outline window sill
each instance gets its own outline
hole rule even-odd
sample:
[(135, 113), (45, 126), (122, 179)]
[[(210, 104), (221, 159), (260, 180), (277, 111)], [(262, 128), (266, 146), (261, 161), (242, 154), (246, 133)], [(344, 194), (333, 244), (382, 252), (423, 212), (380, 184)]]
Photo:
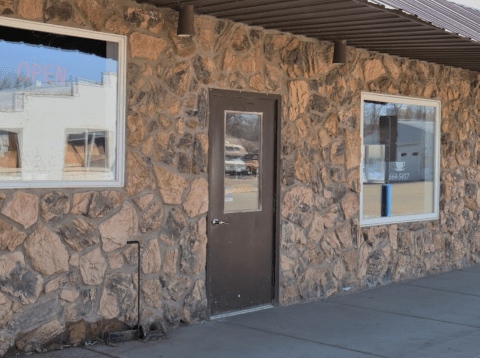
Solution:
[(367, 227), (387, 225), (394, 224), (405, 224), (423, 221), (432, 221), (439, 220), (439, 215), (436, 213), (432, 213), (430, 214), (422, 214), (410, 215), (391, 217), (384, 217), (368, 219), (364, 219), (360, 220), (360, 227)]

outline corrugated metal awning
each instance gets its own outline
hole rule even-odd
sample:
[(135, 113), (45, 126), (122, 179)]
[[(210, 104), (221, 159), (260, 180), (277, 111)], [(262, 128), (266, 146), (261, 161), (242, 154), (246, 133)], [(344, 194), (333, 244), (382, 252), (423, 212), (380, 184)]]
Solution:
[(322, 40), (347, 40), (348, 45), (374, 51), (462, 68), (480, 72), (480, 13), (475, 10), (459, 6), (444, 0), (217, 0), (136, 0), (141, 3), (149, 3), (161, 7), (168, 7), (178, 10), (180, 5), (194, 5), (195, 13), (214, 16), (265, 28), (279, 30)]

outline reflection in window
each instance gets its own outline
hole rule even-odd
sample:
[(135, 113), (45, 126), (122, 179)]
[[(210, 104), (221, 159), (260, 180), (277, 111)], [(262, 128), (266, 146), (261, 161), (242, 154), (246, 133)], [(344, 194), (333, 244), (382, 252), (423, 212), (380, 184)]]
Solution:
[(385, 99), (378, 95), (365, 94), (363, 104), (362, 191), (362, 223), (371, 224), (380, 223), (387, 218), (394, 218), (390, 221), (417, 220), (423, 216), (435, 217), (438, 212), (436, 205), (438, 193), (436, 159), (438, 155), (438, 143), (435, 134), (438, 130), (439, 116), (439, 104), (435, 101), (415, 100), (399, 97), (391, 97)]
[(20, 152), (18, 142), (18, 135), (16, 132), (6, 131), (0, 130), (0, 171), (2, 176), (7, 175), (10, 173), (17, 173), (17, 168), (20, 168)]
[(101, 168), (105, 170), (108, 166), (107, 158), (106, 131), (89, 131), (87, 130), (82, 133), (68, 134), (67, 138), (65, 160), (65, 170), (74, 171), (97, 169)]
[(257, 113), (225, 111), (225, 177), (224, 181), (225, 189), (225, 212), (246, 211), (250, 211), (259, 210), (261, 206), (260, 201), (260, 160), (262, 113)]
[[(119, 104), (123, 98), (125, 38), (114, 35), (98, 34), (98, 39), (77, 37), (73, 32), (48, 25), (36, 24), (30, 29), (11, 28), (0, 25), (0, 105), (0, 187), (39, 187), (60, 186), (71, 187), (94, 186), (120, 186), (123, 181), (123, 123), (123, 108)], [(7, 169), (9, 173), (14, 171), (16, 175), (4, 175)]]

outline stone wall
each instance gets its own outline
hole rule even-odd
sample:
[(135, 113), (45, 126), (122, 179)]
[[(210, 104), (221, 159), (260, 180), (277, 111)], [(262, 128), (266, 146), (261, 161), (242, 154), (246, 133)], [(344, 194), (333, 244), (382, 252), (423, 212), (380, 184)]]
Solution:
[[(480, 156), (477, 132), (479, 125), (479, 74), (457, 69), (351, 49), (348, 64), (338, 67), (328, 67), (313, 79), (309, 78), (288, 81), (290, 104), (283, 123), (283, 189), (281, 267), (282, 302), (287, 303), (329, 296), (344, 291), (363, 289), (467, 266), (480, 262), (480, 233), (478, 229), (480, 194), (478, 187)], [(440, 220), (363, 228), (359, 226), (359, 216), (360, 96), (361, 91), (384, 93), (442, 100), (441, 149), (441, 179)]]
[[(206, 318), (205, 282), (208, 143), (208, 88), (278, 93), (283, 97), (280, 275), (280, 303), (287, 304), (355, 290), (469, 265), (479, 260), (480, 240), (477, 225), (480, 209), (480, 149), (477, 137), (479, 102), (478, 75), (471, 72), (349, 48), (348, 64), (332, 65), (333, 45), (208, 17), (196, 17), (196, 37), (183, 39), (176, 36), (177, 12), (124, 1), (102, 0), (0, 0), (0, 15), (127, 35), (129, 44), (127, 86), (127, 164), (125, 188), (110, 190), (65, 189), (3, 190), (0, 194), (0, 355), (9, 349), (31, 351), (64, 343), (77, 345), (102, 333), (136, 323), (136, 247), (126, 246), (127, 239), (139, 239), (142, 244), (142, 321), (160, 320), (170, 325), (189, 324)], [(441, 221), (363, 228), (359, 227), (360, 91), (397, 94), (442, 100), (441, 188)]]

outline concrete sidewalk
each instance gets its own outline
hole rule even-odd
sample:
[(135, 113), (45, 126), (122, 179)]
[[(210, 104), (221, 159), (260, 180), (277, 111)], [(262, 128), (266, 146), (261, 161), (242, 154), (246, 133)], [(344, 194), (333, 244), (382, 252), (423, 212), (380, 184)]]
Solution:
[(145, 343), (136, 341), (119, 344), (114, 347), (101, 345), (85, 347), (34, 355), (35, 358), (102, 358), (106, 357), (145, 358), (209, 358), (264, 357), (367, 358), (371, 357), (406, 358), (480, 358), (480, 265), (471, 268), (422, 279), (400, 283), (348, 295), (330, 298), (326, 300), (271, 309), (207, 322), (193, 326), (179, 328), (171, 331), (168, 338), (158, 341)]

